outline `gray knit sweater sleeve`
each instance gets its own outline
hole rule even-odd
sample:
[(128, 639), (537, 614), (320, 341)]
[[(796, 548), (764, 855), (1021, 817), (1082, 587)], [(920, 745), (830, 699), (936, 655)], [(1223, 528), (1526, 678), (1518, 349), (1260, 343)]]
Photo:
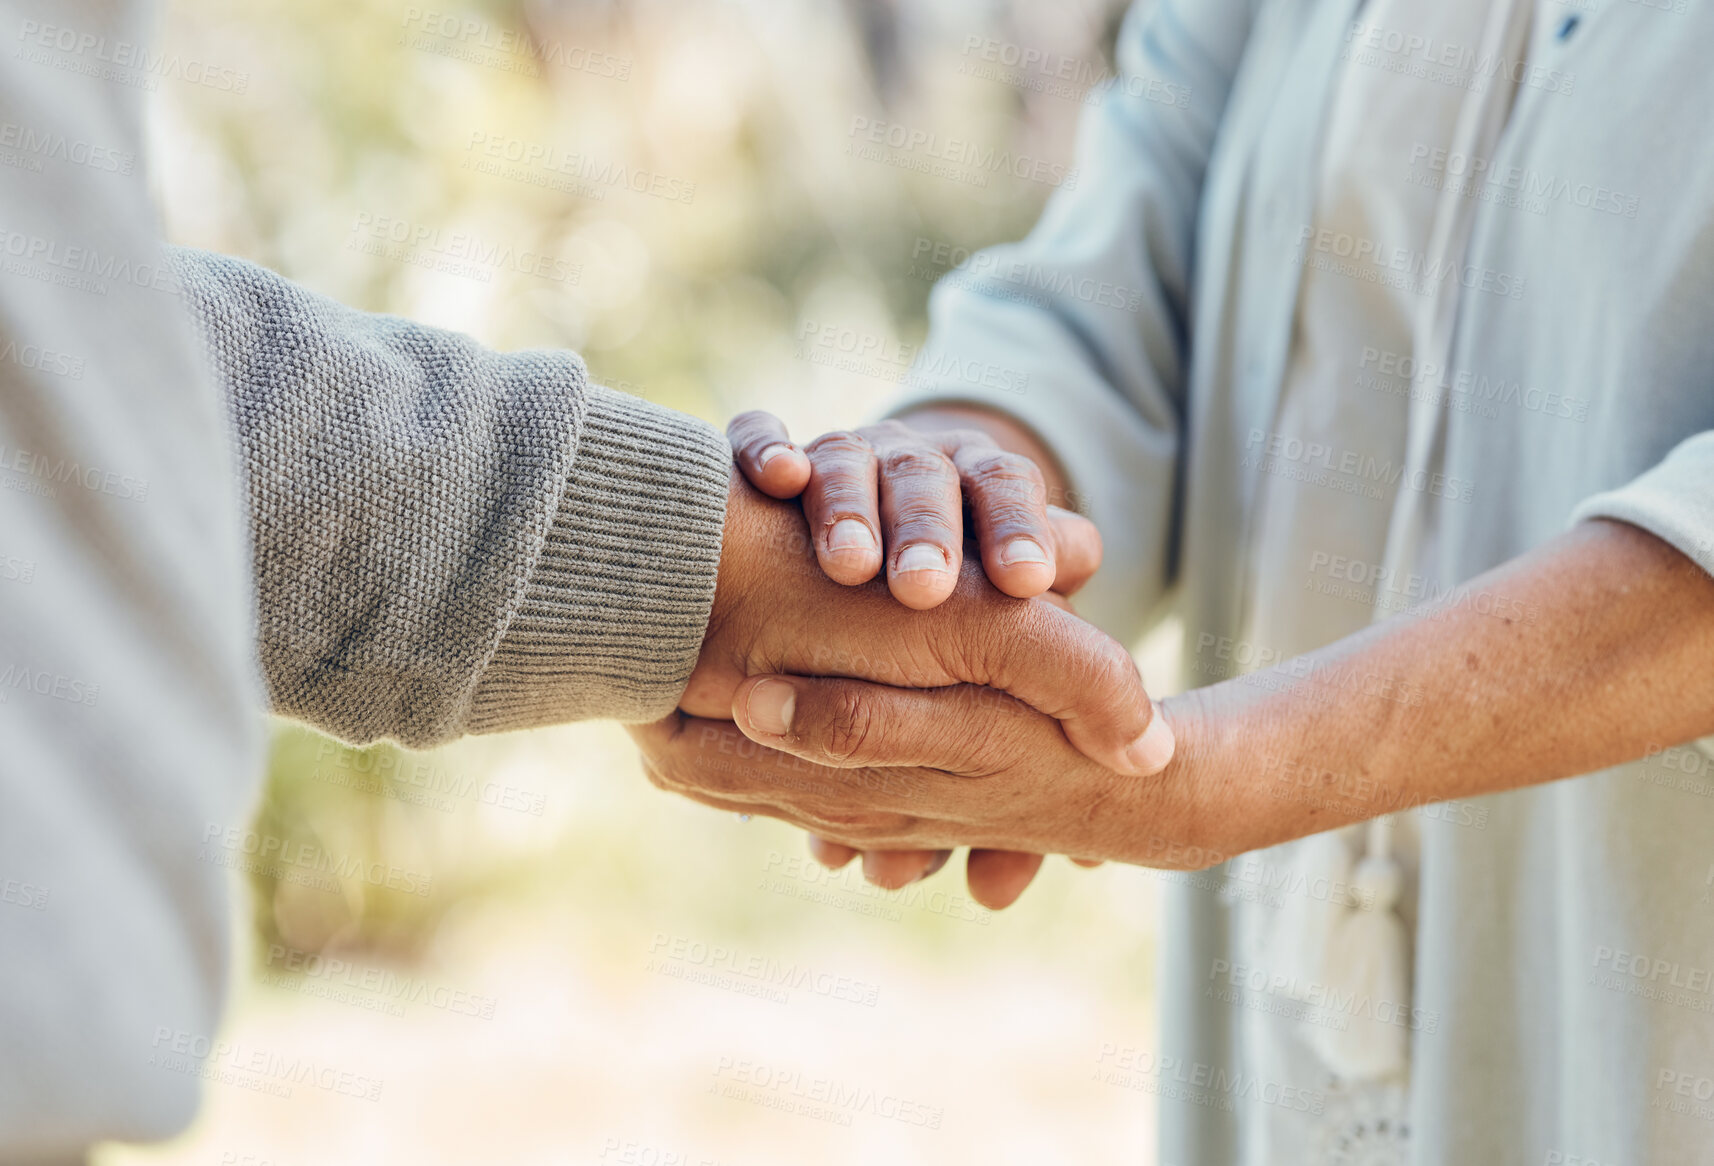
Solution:
[(173, 255), (212, 370), (226, 395), (239, 442), (252, 539), (260, 658), (274, 709), (354, 742), (389, 737), (420, 747), (458, 736), (588, 718), (653, 719), (672, 709), (695, 663), (713, 598), (731, 459), (722, 435), (694, 419), (588, 383), (583, 363), (568, 351), (495, 354), (462, 335), (346, 308), (250, 263), (182, 248)]

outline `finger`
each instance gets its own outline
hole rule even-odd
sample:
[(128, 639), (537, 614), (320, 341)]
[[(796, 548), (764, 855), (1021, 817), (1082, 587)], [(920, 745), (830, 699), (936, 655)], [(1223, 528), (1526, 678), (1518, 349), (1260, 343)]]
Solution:
[(813, 535), (818, 560), (829, 578), (846, 585), (859, 585), (875, 577), (882, 565), (876, 457), (866, 440), (850, 432), (827, 433), (807, 447), (812, 470), (803, 498), (804, 512)]
[(1053, 582), (1053, 590), (1068, 596), (1082, 588), (1100, 567), (1103, 550), (1101, 538), (1094, 523), (1074, 512), (1050, 506), (1047, 513), (1056, 552), (1056, 572)]
[(867, 882), (887, 890), (898, 890), (927, 876), (944, 864), (946, 852), (923, 850), (869, 850), (862, 854), (863, 873)]
[[(707, 720), (674, 713), (658, 722), (625, 726), (642, 753), (646, 772), (653, 785), (717, 808), (774, 817), (836, 843), (869, 849), (907, 849), (920, 845), (920, 824), (910, 808), (921, 781), (909, 775), (820, 767), (771, 748), (756, 748), (731, 722)], [(943, 846), (949, 839), (932, 839)]]
[(711, 767), (701, 750), (690, 745), (691, 738), (684, 731), (685, 726), (695, 721), (676, 712), (654, 723), (625, 725), (626, 729), (638, 745), (641, 764), (650, 783), (657, 788), (717, 810), (756, 816), (779, 816), (774, 806), (750, 800), (741, 800), (729, 795), (728, 791), (712, 792), (706, 779)]
[(860, 853), (855, 849), (814, 835), (810, 835), (808, 841), (812, 857), (821, 865), (831, 870), (841, 869)]
[[(940, 769), (957, 775), (993, 772), (1014, 763), (1030, 746), (1052, 746), (1053, 725), (1011, 697), (972, 684), (925, 690), (897, 688), (849, 679), (758, 675), (741, 682), (733, 697), (732, 716), (740, 731), (757, 743), (831, 769)], [(900, 774), (887, 792), (902, 801), (918, 798), (927, 779), (913, 781)]]
[(1042, 594), (1055, 583), (1056, 542), (1046, 511), (1046, 487), (1040, 468), (1027, 457), (1000, 449), (985, 438), (960, 440), (951, 453), (969, 506), (987, 577), (1001, 592), (1022, 599)]
[(1016, 901), (1034, 878), (1042, 863), (1042, 856), (1012, 851), (972, 848), (967, 859), (967, 880), (972, 897), (979, 903), (992, 910), (1002, 910)]
[(956, 674), (970, 682), (1001, 689), (1060, 722), (1068, 740), (1087, 757), (1115, 771), (1132, 776), (1151, 776), (1168, 766), (1177, 745), (1172, 730), (1147, 693), (1134, 660), (1125, 647), (1057, 605), (1032, 600), (988, 613), (979, 629), (973, 629), (953, 647), (968, 646), (969, 656), (955, 663)]
[(784, 424), (771, 414), (761, 411), (751, 411), (739, 415), (728, 424), (727, 433), (738, 465), (751, 484), (764, 493), (777, 499), (791, 499), (802, 493), (810, 479), (811, 468), (808, 456), (793, 443)]
[(1085, 869), (1092, 869), (1103, 865), (1103, 860), (1078, 858), (1073, 857), (1070, 861), (1076, 865)]
[(1038, 601), (1050, 604), (1068, 612), (1074, 612), (1075, 609), (1068, 598), (1056, 591), (1049, 591), (1038, 597)]
[(921, 611), (941, 604), (955, 590), (962, 561), (962, 500), (957, 471), (949, 458), (938, 450), (913, 438), (905, 443), (877, 449), (880, 464), (879, 491), (883, 534), (889, 562), (888, 583), (893, 596), (906, 606)]

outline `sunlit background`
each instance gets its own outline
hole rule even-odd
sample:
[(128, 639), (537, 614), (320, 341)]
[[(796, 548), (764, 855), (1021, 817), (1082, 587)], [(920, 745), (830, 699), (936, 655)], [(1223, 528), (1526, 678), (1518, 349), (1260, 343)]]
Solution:
[[(771, 821), (741, 822), (654, 791), (615, 726), (583, 726), (465, 742), (433, 754), (346, 749), (296, 726), (277, 726), (264, 801), (244, 841), (319, 857), (241, 872), (234, 995), (221, 1039), (276, 1066), (314, 1065), (317, 1084), (234, 1076), (207, 1082), (201, 1118), (171, 1146), (103, 1149), (101, 1163), (362, 1164), (1020, 1163), (1153, 1161), (1154, 1098), (1133, 1076), (1111, 1072), (1125, 1052), (1151, 1047), (1156, 881), (1137, 869), (1080, 870), (1054, 860), (1016, 908), (992, 915), (967, 899), (958, 866), (893, 896), (809, 864), (800, 835)], [(1108, 71), (1119, 0), (578, 0), (405, 5), (388, 0), (171, 0), (161, 32), (170, 68), (149, 100), (157, 186), (172, 239), (252, 258), (345, 303), (459, 329), (497, 348), (574, 347), (602, 382), (719, 423), (747, 407), (777, 411), (803, 439), (883, 409), (923, 338), (928, 288), (971, 248), (1023, 234), (1068, 166), (1085, 90)]]

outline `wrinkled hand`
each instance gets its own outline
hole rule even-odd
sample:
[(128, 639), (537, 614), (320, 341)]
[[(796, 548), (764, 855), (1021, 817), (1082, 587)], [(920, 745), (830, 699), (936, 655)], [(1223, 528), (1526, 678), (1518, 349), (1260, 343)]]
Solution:
[[(972, 565), (965, 565), (959, 585), (944, 607), (932, 613), (915, 613), (894, 603), (880, 583), (846, 588), (825, 578), (796, 507), (767, 500), (734, 474), (716, 598), (701, 657), (676, 714), (657, 726), (634, 729), (651, 776), (660, 785), (666, 769), (649, 754), (660, 729), (693, 717), (724, 719), (731, 715), (733, 696), (747, 675), (780, 671), (858, 677), (904, 687), (931, 688), (961, 683), (992, 685), (1059, 719), (1053, 731), (1115, 768), (1138, 774), (1154, 773), (1170, 759), (1174, 742), (1167, 724), (1157, 717), (1125, 648), (1052, 603), (1010, 599), (993, 590)], [(970, 871), (979, 899), (996, 907), (1015, 898), (1041, 861), (1033, 856), (973, 854)], [(923, 875), (937, 855), (920, 853), (865, 856), (866, 874), (883, 885), (901, 885)]]
[[(1012, 442), (1031, 453), (1008, 452), (977, 424), (1011, 426), (1000, 418), (967, 416), (944, 408), (850, 431), (830, 432), (800, 450), (779, 418), (760, 411), (741, 414), (727, 427), (736, 462), (754, 487), (777, 499), (801, 497), (819, 562), (832, 580), (855, 586), (875, 578), (885, 557), (889, 591), (908, 606), (925, 610), (944, 601), (962, 564), (966, 504), (987, 577), (999, 590), (1016, 597), (1075, 594), (1100, 566), (1101, 541), (1094, 525), (1074, 512), (1045, 504), (1049, 491), (1039, 459), (1049, 455), (1019, 430)], [(973, 893), (990, 905), (1009, 905), (1032, 880), (1041, 856), (977, 850), (967, 860)], [(865, 877), (881, 887), (896, 888), (936, 872), (950, 856), (945, 852), (862, 851)], [(836, 870), (860, 852), (812, 836), (811, 851), (820, 863)]]
[(731, 706), (736, 723), (683, 716), (633, 729), (657, 784), (714, 807), (784, 819), (838, 845), (866, 850), (932, 851), (963, 844), (1003, 852), (1057, 853), (1173, 869), (1198, 869), (1224, 859), (1237, 844), (1227, 784), (1198, 775), (1194, 744), (1200, 731), (1195, 693), (1170, 701), (1167, 712), (1190, 746), (1157, 777), (1139, 778), (1116, 773), (1071, 750), (1052, 719), (989, 689), (968, 684), (926, 691), (891, 688), (855, 680), (773, 675), (752, 677), (739, 686)]
[(793, 444), (783, 423), (767, 412), (746, 412), (727, 427), (737, 463), (752, 485), (775, 499), (801, 497), (818, 561), (831, 579), (851, 586), (875, 579), (885, 561), (888, 586), (895, 598), (913, 609), (932, 609), (952, 595), (962, 566), (965, 545), (964, 512), (966, 503), (985, 574), (997, 589), (1013, 597), (1030, 598), (1052, 590), (1068, 596), (1081, 587), (1100, 565), (1101, 543), (1094, 524), (1074, 512), (1049, 505), (1043, 470), (1031, 458), (1004, 450), (986, 433), (974, 428), (926, 430), (898, 420), (824, 435), (802, 449)]
[(1082, 753), (1117, 771), (1140, 775), (1156, 773), (1170, 760), (1173, 744), (1170, 728), (1156, 718), (1133, 659), (1123, 646), (1059, 606), (1040, 600), (1015, 600), (1000, 594), (974, 569), (966, 566), (952, 596), (935, 612), (915, 612), (893, 602), (879, 582), (852, 588), (833, 583), (817, 566), (798, 508), (763, 498), (734, 471), (715, 597), (701, 655), (681, 700), (681, 711), (695, 716), (726, 717), (734, 690), (747, 676), (773, 672), (854, 677), (912, 689), (974, 683), (999, 689), (1057, 720), (1066, 738)]

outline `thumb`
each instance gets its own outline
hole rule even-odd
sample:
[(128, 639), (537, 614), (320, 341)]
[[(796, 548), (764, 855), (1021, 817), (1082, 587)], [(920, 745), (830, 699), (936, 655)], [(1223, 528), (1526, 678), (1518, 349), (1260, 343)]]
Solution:
[(938, 636), (924, 647), (936, 648), (960, 681), (1000, 689), (1060, 722), (1066, 737), (1083, 755), (1108, 768), (1132, 776), (1151, 776), (1166, 768), (1177, 746), (1172, 730), (1148, 694), (1133, 658), (1125, 647), (1054, 602), (1037, 599), (993, 607), (976, 604), (956, 608), (957, 627), (939, 629), (954, 641), (949, 647)]
[(800, 495), (810, 479), (811, 469), (808, 456), (791, 441), (785, 425), (776, 417), (763, 411), (751, 411), (739, 415), (729, 423), (727, 433), (737, 463), (752, 486), (775, 499), (789, 499)]

